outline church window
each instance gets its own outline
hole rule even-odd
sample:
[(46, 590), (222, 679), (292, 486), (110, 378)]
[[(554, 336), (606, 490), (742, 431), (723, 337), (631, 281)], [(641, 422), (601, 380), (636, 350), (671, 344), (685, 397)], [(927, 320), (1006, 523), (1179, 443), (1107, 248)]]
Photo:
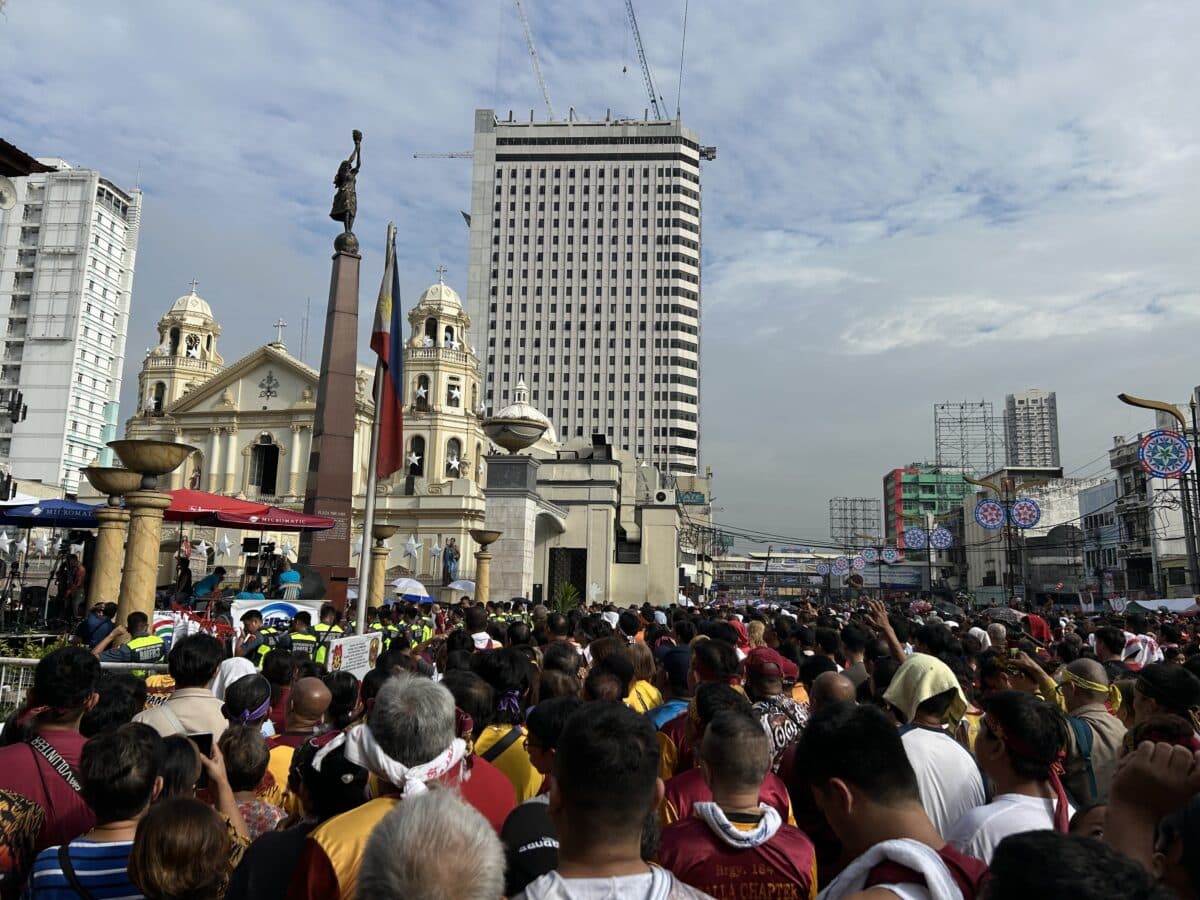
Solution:
[(457, 408), (462, 406), (462, 391), (458, 383), (457, 378), (453, 378), (448, 382), (446, 402), (449, 407)]
[(179, 328), (175, 327), (170, 329), (169, 335), (170, 349), (170, 355), (175, 356), (179, 355), (180, 343), (180, 333)]
[(153, 389), (151, 404), (151, 411), (155, 414), (162, 414), (165, 403), (165, 383), (161, 382), (156, 382)]
[(275, 445), (270, 434), (264, 432), (252, 449), (250, 463), (251, 464), (249, 481), (251, 486), (257, 488), (258, 497), (276, 496), (279, 457), (279, 447)]
[(452, 438), (447, 441), (446, 450), (446, 466), (445, 473), (447, 477), (455, 478), (460, 477), (466, 474), (462, 462), (462, 443), (456, 438)]
[(200, 352), (200, 337), (195, 334), (189, 334), (186, 338), (186, 356), (190, 358), (199, 358)]
[(437, 337), (437, 326), (438, 324), (436, 318), (430, 317), (425, 321), (424, 330), (424, 336), (431, 341), (436, 341)]
[(414, 403), (417, 410), (424, 411), (429, 411), (430, 378), (426, 375), (420, 375), (417, 379), (417, 384), (415, 392)]
[(424, 475), (425, 463), (425, 452), (426, 446), (424, 437), (416, 436), (411, 439), (408, 460), (408, 473), (410, 476), (421, 477)]
[(206, 337), (206, 351), (211, 354), (213, 347), (213, 337), (211, 334)]
[(455, 339), (454, 328), (451, 326), (446, 326), (444, 332), (444, 345), (449, 346)]

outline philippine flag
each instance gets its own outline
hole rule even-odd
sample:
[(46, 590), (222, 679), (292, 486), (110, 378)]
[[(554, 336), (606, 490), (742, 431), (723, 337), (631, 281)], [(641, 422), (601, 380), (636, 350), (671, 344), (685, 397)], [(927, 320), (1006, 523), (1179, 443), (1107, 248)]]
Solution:
[(376, 414), (379, 419), (379, 443), (376, 474), (379, 479), (384, 479), (403, 467), (403, 325), (399, 308), (400, 294), (396, 261), (395, 225), (389, 225), (388, 245), (386, 251), (386, 262), (377, 304), (370, 345), (379, 358), (381, 383), (379, 387), (379, 402)]

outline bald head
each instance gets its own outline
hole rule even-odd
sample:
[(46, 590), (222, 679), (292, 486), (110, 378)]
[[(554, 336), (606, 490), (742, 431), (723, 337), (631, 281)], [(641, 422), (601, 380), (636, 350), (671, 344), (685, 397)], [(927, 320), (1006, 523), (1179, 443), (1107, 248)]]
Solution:
[[(1105, 691), (1091, 691), (1073, 682), (1074, 692), (1064, 692), (1064, 698), (1069, 709), (1074, 709), (1082, 705), (1092, 703), (1103, 703), (1107, 698), (1107, 688), (1110, 683), (1110, 679), (1104, 666), (1096, 660), (1082, 658), (1065, 665), (1063, 670), (1078, 679), (1105, 686)], [(1071, 680), (1064, 677), (1065, 682)]]
[(836, 672), (823, 672), (814, 680), (810, 694), (810, 711), (814, 713), (823, 708), (841, 703), (856, 701), (856, 688), (853, 682), (845, 676)]
[(287, 728), (294, 729), (315, 726), (321, 722), (332, 700), (331, 692), (319, 678), (308, 677), (297, 680), (289, 692), (287, 715)]

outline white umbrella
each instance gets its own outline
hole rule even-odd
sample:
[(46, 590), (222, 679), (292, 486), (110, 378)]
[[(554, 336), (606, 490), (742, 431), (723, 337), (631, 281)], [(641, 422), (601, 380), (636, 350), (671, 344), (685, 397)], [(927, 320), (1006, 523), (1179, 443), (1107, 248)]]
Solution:
[(474, 580), (461, 579), (451, 582), (447, 587), (448, 589), (458, 593), (474, 595), (476, 588)]
[(402, 577), (397, 579), (392, 582), (392, 586), (396, 593), (408, 599), (420, 600), (423, 599), (429, 599), (430, 595), (424, 585), (415, 579)]

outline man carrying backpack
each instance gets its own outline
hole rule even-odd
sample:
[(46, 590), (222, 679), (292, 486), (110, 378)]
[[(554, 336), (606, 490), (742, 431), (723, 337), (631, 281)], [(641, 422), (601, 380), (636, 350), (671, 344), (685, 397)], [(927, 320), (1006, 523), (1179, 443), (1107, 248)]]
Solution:
[(1070, 727), (1067, 750), (1066, 773), (1063, 781), (1067, 791), (1077, 808), (1106, 803), (1112, 778), (1122, 749), (1126, 728), (1114, 713), (1120, 704), (1120, 693), (1111, 686), (1108, 673), (1104, 665), (1094, 660), (1083, 658), (1069, 663), (1063, 668), (1060, 688)]

